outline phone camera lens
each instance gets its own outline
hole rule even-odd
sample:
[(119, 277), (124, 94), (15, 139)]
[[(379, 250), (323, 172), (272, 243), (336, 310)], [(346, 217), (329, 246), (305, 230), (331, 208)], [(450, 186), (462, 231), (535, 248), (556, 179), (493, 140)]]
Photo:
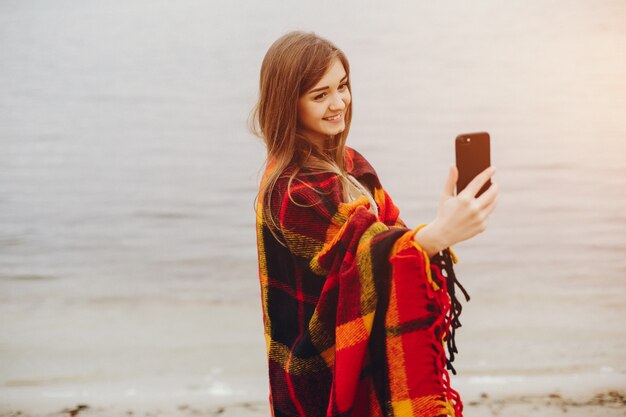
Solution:
[(465, 138), (465, 142), (470, 142), (470, 138), (468, 137), (469, 138)]

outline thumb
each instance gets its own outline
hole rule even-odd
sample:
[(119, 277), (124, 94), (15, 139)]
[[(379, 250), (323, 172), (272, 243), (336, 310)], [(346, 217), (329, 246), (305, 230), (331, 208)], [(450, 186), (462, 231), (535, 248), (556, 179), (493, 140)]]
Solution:
[(457, 167), (452, 163), (449, 167), (449, 173), (444, 189), (443, 194), (446, 196), (455, 196), (455, 192), (456, 184), (458, 176), (458, 171)]

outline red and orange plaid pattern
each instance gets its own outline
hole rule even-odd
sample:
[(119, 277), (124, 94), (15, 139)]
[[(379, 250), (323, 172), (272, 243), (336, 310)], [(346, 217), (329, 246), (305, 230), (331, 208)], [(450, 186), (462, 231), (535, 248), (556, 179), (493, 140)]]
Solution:
[(287, 180), (280, 178), (271, 199), (272, 213), (278, 218), (286, 248), (276, 241), (262, 215), (263, 198), (259, 195), (257, 211), (257, 242), (264, 325), (269, 364), (270, 408), (274, 417), (407, 416), (419, 417), (462, 416), (462, 403), (457, 392), (450, 387), (446, 363), (445, 345), (453, 318), (447, 280), (441, 272), (446, 261), (455, 263), (456, 259), (449, 249), (429, 259), (412, 237), (420, 228), (409, 230), (399, 216), (399, 211), (383, 188), (372, 166), (354, 149), (346, 148), (347, 171), (372, 190), (378, 209), (378, 217), (369, 210), (369, 199), (363, 197), (349, 203), (343, 203), (340, 183), (336, 174), (301, 171), (291, 185), (291, 200), (287, 192)]

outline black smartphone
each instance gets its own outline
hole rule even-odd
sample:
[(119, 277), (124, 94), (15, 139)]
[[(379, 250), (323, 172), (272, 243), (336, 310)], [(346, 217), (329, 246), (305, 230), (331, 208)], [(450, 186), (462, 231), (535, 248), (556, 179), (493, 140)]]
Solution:
[[(457, 195), (480, 173), (491, 166), (490, 159), (490, 135), (486, 132), (471, 133), (461, 134), (457, 136), (455, 142), (456, 164), (459, 173), (457, 183)], [(491, 186), (491, 180), (488, 180), (475, 196), (478, 197)]]

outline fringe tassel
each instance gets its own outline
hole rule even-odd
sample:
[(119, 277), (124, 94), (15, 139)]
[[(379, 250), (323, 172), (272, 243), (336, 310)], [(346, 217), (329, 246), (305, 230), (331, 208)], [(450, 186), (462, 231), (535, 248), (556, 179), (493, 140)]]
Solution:
[[(442, 290), (436, 294), (443, 316), (433, 324), (441, 331), (441, 344), (437, 346), (440, 364), (442, 368), (440, 379), (447, 400), (453, 410), (449, 415), (455, 417), (462, 417), (463, 413), (463, 404), (459, 394), (451, 387), (450, 380), (449, 370), (456, 375), (456, 371), (452, 365), (454, 358), (454, 354), (458, 352), (455, 341), (455, 329), (461, 326), (460, 322), (458, 318), (462, 307), (456, 296), (454, 285), (459, 285), (467, 300), (469, 300), (469, 296), (463, 287), (462, 288), (456, 279), (452, 266), (453, 259), (446, 248), (446, 250), (437, 254), (431, 259), (435, 280), (440, 283)], [(446, 355), (446, 346), (448, 351), (448, 355)]]
[(456, 375), (456, 371), (452, 364), (458, 351), (455, 339), (456, 329), (462, 327), (459, 317), (462, 311), (462, 305), (457, 296), (455, 287), (458, 286), (467, 301), (471, 299), (468, 293), (458, 280), (454, 272), (453, 264), (458, 262), (456, 255), (448, 248), (431, 259), (431, 263), (437, 265), (441, 271), (445, 272), (443, 275), (447, 285), (445, 285), (450, 299), (451, 307), (449, 311), (449, 331), (447, 332), (446, 343), (449, 356), (446, 360), (446, 368)]

